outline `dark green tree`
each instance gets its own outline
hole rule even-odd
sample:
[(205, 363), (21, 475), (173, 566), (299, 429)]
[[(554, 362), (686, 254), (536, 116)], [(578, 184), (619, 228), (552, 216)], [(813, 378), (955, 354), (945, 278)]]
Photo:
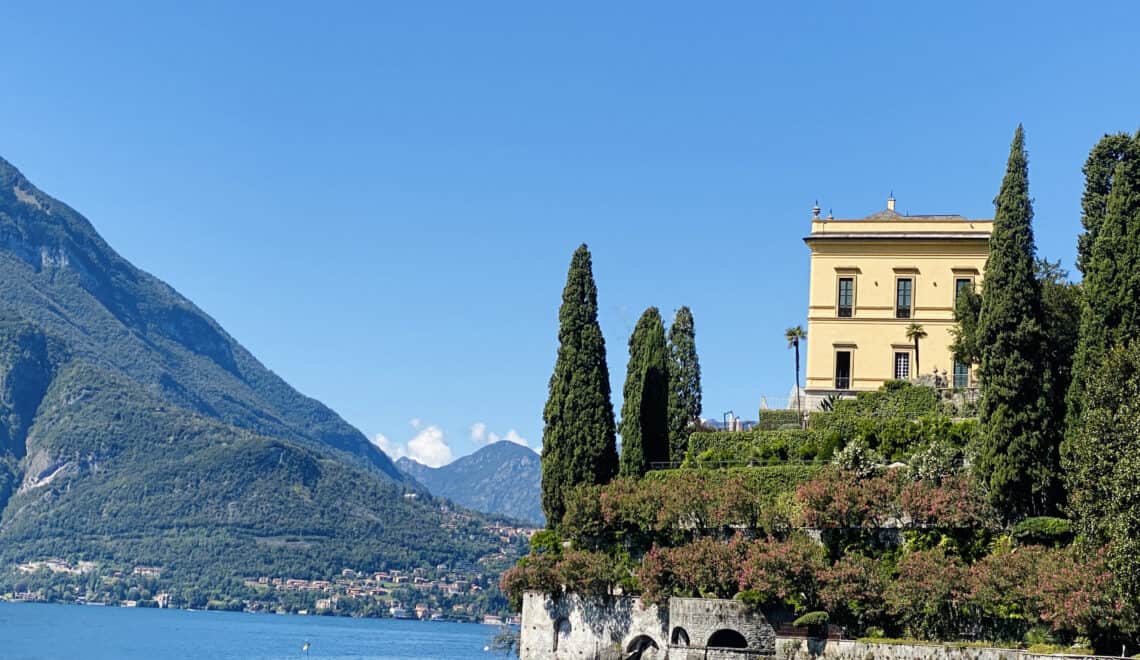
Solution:
[(668, 334), (670, 359), (669, 364), (669, 387), (668, 408), (670, 461), (682, 461), (687, 450), (690, 428), (699, 422), (702, 406), (701, 376), (698, 355), (696, 350), (694, 321), (690, 308), (682, 306), (676, 313)]
[(1082, 171), (1085, 175), (1086, 185), (1082, 198), (1082, 225), (1086, 231), (1078, 239), (1077, 267), (1083, 274), (1087, 274), (1098, 229), (1107, 211), (1108, 200), (1117, 164), (1124, 158), (1132, 143), (1132, 139), (1127, 133), (1119, 133), (1105, 135), (1092, 149)]
[(980, 351), (979, 375), (981, 387), (980, 419), (982, 430), (981, 450), (975, 465), (995, 507), (1008, 519), (1053, 512), (1058, 494), (1058, 434), (1046, 400), (1044, 367), (1039, 359), (1045, 343), (1041, 287), (1036, 275), (1035, 246), (1032, 225), (1033, 212), (1029, 195), (1028, 168), (1023, 129), (1019, 124), (1012, 143), (1006, 171), (995, 205), (995, 215), (984, 279), (985, 290), (978, 318), (977, 341)]
[(639, 476), (645, 473), (653, 463), (669, 461), (668, 414), (669, 380), (668, 365), (669, 358), (662, 318), (657, 307), (650, 307), (642, 314), (629, 340), (629, 359), (623, 392), (624, 398), (620, 428), (622, 443), (620, 462), (620, 474), (627, 476)]
[(1069, 505), (1076, 521), (1078, 536), (1090, 549), (1108, 544), (1108, 559), (1115, 578), (1134, 604), (1140, 604), (1140, 491), (1137, 487), (1136, 475), (1140, 472), (1140, 342), (1134, 341), (1109, 349), (1096, 372), (1090, 376), (1084, 395), (1084, 405), (1067, 448), (1067, 477), (1070, 488)]
[[(1128, 146), (1115, 164), (1104, 214), (1091, 226), (1086, 236), (1095, 235), (1090, 255), (1085, 264), (1084, 290), (1079, 341), (1073, 363), (1073, 380), (1067, 396), (1069, 428), (1079, 419), (1085, 383), (1099, 368), (1108, 349), (1140, 335), (1140, 299), (1136, 296), (1140, 288), (1140, 134)], [(1088, 180), (1086, 185), (1093, 193), (1086, 191), (1086, 199), (1095, 199), (1104, 185), (1097, 180)]]
[(950, 347), (956, 361), (968, 364), (976, 364), (980, 362), (981, 357), (977, 339), (978, 318), (981, 310), (981, 294), (972, 287), (967, 287), (960, 292), (956, 301), (954, 313), (956, 324), (951, 331), (953, 341)]
[(591, 254), (584, 243), (575, 251), (570, 266), (560, 308), (559, 347), (554, 371), (549, 383), (549, 395), (544, 410), (542, 465), (542, 504), (549, 528), (557, 527), (563, 517), (565, 498), (576, 485), (606, 483), (617, 473), (618, 459), (616, 448), (615, 426), (604, 340), (597, 318), (597, 290), (593, 276)]

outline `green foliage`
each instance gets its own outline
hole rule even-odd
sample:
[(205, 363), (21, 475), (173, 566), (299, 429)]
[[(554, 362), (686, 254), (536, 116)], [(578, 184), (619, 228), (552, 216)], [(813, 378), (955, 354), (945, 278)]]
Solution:
[(669, 356), (669, 387), (668, 406), (670, 461), (679, 462), (684, 458), (688, 445), (688, 438), (691, 428), (699, 423), (702, 406), (701, 373), (698, 355), (696, 350), (694, 321), (690, 308), (683, 306), (678, 309), (668, 334)]
[[(1125, 592), (1135, 602), (1140, 603), (1140, 491), (1137, 487), (1136, 475), (1140, 472), (1140, 340), (1111, 350), (1105, 361), (1089, 382), (1085, 394), (1085, 402), (1067, 454), (1071, 509), (1075, 515), (1076, 531), (1090, 545), (1097, 546), (1107, 543), (1109, 547), (1108, 561)], [(1101, 231), (1102, 239), (1109, 230), (1106, 225)]]
[(619, 431), (622, 441), (619, 473), (625, 476), (639, 476), (647, 471), (653, 463), (661, 463), (669, 461), (668, 412), (669, 386), (668, 363), (669, 359), (662, 319), (656, 307), (650, 307), (641, 316), (629, 340), (629, 359), (623, 392), (624, 400)]
[(798, 430), (768, 431), (763, 430), (698, 432), (690, 435), (688, 452), (684, 467), (732, 467), (746, 465), (772, 465), (790, 462), (827, 461), (835, 451), (837, 442), (832, 434), (826, 434), (816, 431)]
[(829, 616), (827, 612), (823, 611), (812, 611), (805, 614), (794, 620), (793, 625), (799, 627), (813, 627), (826, 625), (829, 620)]
[[(1071, 437), (1080, 418), (1088, 382), (1099, 372), (1109, 350), (1140, 337), (1140, 303), (1133, 293), (1140, 284), (1140, 184), (1140, 134), (1128, 144), (1120, 146), (1115, 139), (1100, 145), (1114, 153), (1102, 166), (1114, 163), (1110, 179), (1096, 166), (1096, 177), (1087, 181), (1086, 195), (1090, 209), (1085, 244), (1094, 237), (1088, 259), (1084, 263), (1083, 301), (1077, 350), (1073, 362), (1072, 384), (1068, 393), (1068, 418)], [(1110, 187), (1105, 198), (1104, 186)]]
[[(79, 360), (61, 367), (41, 405), (54, 414), (40, 417), (29, 455), (56, 467), (54, 479), (14, 496), (5, 510), (0, 538), (0, 565), (58, 557), (67, 561), (85, 560), (128, 570), (137, 565), (160, 566), (165, 586), (180, 589), (202, 584), (223, 598), (240, 592), (240, 578), (261, 576), (329, 579), (345, 568), (376, 570), (446, 565), (474, 567), (500, 551), (499, 536), (484, 529), (490, 521), (484, 516), (453, 510), (423, 493), (408, 499), (405, 487), (376, 478), (373, 473), (292, 442), (261, 437), (167, 404), (121, 376), (110, 374)], [(513, 552), (522, 554), (522, 540), (513, 543)]]
[(800, 426), (801, 415), (797, 410), (769, 409), (760, 409), (758, 416), (758, 422), (755, 430), (773, 431), (784, 429), (790, 426), (797, 428)]
[(972, 286), (959, 292), (955, 305), (954, 314), (956, 324), (951, 330), (953, 340), (950, 348), (955, 360), (967, 364), (977, 364), (981, 358), (981, 349), (977, 342), (978, 320), (981, 309), (982, 297)]
[(1006, 174), (997, 197), (993, 230), (989, 245), (990, 252), (985, 269), (985, 291), (978, 320), (977, 342), (981, 350), (980, 366), (982, 442), (976, 465), (996, 507), (1011, 519), (1053, 511), (1058, 501), (1058, 468), (1059, 422), (1051, 414), (1043, 366), (1040, 357), (1045, 345), (1041, 286), (1036, 276), (1035, 248), (1032, 225), (1033, 212), (1029, 196), (1028, 167), (1023, 131), (1019, 125), (1011, 147)]
[(577, 547), (601, 549), (620, 547), (638, 557), (655, 544), (669, 546), (704, 533), (720, 533), (739, 527), (776, 533), (789, 530), (794, 512), (794, 494), (797, 486), (810, 480), (820, 469), (805, 464), (720, 470), (667, 470), (650, 472), (642, 479), (619, 478), (604, 487), (580, 487), (571, 493), (566, 504), (567, 514), (562, 523), (563, 535)]
[(1132, 137), (1125, 133), (1107, 134), (1093, 147), (1082, 170), (1085, 176), (1086, 185), (1082, 198), (1082, 215), (1081, 219), (1085, 232), (1078, 237), (1077, 257), (1076, 261), (1078, 269), (1087, 276), (1099, 228), (1107, 212), (1108, 201), (1113, 184), (1117, 164), (1123, 160), (1133, 147)]
[(1067, 544), (1073, 539), (1073, 530), (1070, 521), (1062, 518), (1050, 517), (1034, 517), (1025, 519), (1014, 525), (1011, 531), (1012, 536), (1024, 545), (1035, 544), (1057, 547)]
[(606, 483), (618, 472), (616, 434), (604, 340), (597, 318), (597, 291), (592, 272), (591, 256), (584, 243), (574, 253), (569, 270), (560, 308), (559, 350), (554, 370), (549, 383), (549, 396), (544, 409), (542, 501), (548, 526), (554, 526), (563, 518), (566, 494), (576, 485)]

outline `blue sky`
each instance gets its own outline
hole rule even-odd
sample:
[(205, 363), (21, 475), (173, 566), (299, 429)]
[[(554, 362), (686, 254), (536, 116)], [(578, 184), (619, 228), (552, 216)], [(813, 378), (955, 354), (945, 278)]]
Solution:
[(1015, 125), (1026, 125), (1039, 252), (1071, 266), (1079, 227), (1080, 166), (1103, 132), (1140, 129), (1138, 10), (1133, 4), (926, 3), (463, 3), (43, 2), (8, 7), (0, 27), (0, 152), (42, 188), (82, 211), (120, 253), (188, 295), (294, 387), (325, 402), (371, 437), (435, 463), (468, 453), (494, 436), (540, 444), (542, 407), (556, 351), (557, 309), (570, 254), (581, 241), (592, 247), (614, 390), (620, 396), (628, 335), (642, 309), (655, 304), (668, 319), (682, 303), (694, 309), (704, 380), (705, 416), (754, 416), (761, 395), (785, 396), (793, 384), (792, 359), (781, 333), (805, 318), (808, 253), (802, 242), (814, 200), (843, 218), (879, 211), (892, 190), (902, 211), (990, 216)]

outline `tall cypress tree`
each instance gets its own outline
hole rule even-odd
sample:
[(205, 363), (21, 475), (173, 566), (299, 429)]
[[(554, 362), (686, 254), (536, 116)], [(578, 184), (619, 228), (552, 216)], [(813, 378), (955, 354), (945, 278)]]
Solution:
[(559, 347), (554, 372), (549, 383), (549, 395), (544, 410), (544, 423), (542, 461), (542, 503), (548, 526), (553, 529), (560, 524), (565, 510), (565, 497), (576, 485), (606, 483), (616, 474), (618, 466), (614, 417), (604, 340), (597, 318), (597, 291), (592, 272), (591, 254), (584, 243), (575, 251), (570, 266), (560, 308)]
[[(1108, 136), (1095, 147), (1088, 162), (1093, 163), (1095, 154), (1101, 154), (1094, 169), (1086, 165), (1085, 221), (1087, 232), (1081, 239), (1094, 239), (1084, 265), (1084, 291), (1079, 340), (1073, 366), (1073, 381), (1067, 397), (1070, 431), (1079, 418), (1086, 384), (1096, 370), (1110, 347), (1124, 342), (1140, 334), (1140, 300), (1136, 299), (1140, 282), (1140, 133), (1120, 150), (1114, 136)], [(1112, 162), (1112, 175), (1105, 178), (1100, 167)], [(1107, 197), (1100, 201), (1107, 187)]]
[(694, 320), (689, 308), (683, 305), (677, 312), (668, 334), (670, 359), (669, 364), (669, 385), (668, 408), (669, 432), (669, 461), (682, 461), (687, 449), (691, 425), (699, 422), (702, 405), (701, 378), (699, 361), (696, 349)]
[(622, 443), (620, 462), (620, 474), (628, 476), (640, 476), (648, 470), (651, 463), (669, 461), (668, 422), (668, 354), (663, 322), (657, 307), (650, 307), (641, 316), (629, 340), (629, 360), (623, 393), (624, 398), (620, 428)]
[(1116, 166), (1124, 157), (1131, 146), (1132, 138), (1125, 133), (1107, 134), (1093, 147), (1083, 168), (1086, 181), (1086, 186), (1082, 198), (1082, 222), (1085, 232), (1078, 237), (1078, 244), (1076, 265), (1083, 274), (1087, 274), (1098, 229), (1107, 211), (1107, 205)]
[(975, 467), (988, 487), (992, 503), (1009, 519), (1052, 512), (1057, 496), (1058, 433), (1050, 416), (1045, 387), (1046, 377), (1039, 359), (1044, 343), (1041, 285), (1037, 279), (1028, 172), (1023, 129), (1019, 124), (1013, 140), (1003, 182), (995, 203), (995, 215), (984, 279), (984, 292), (978, 319), (977, 338), (981, 353), (979, 375), (982, 393), (980, 411), (983, 445)]

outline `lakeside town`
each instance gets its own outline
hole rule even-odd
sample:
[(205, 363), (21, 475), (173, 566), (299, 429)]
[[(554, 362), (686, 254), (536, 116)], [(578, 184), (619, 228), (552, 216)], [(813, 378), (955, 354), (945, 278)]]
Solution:
[(519, 624), (520, 616), (510, 614), (497, 584), (500, 572), (517, 560), (529, 539), (538, 529), (489, 524), (484, 531), (498, 536), (502, 545), (498, 552), (481, 557), (474, 567), (439, 565), (406, 570), (394, 569), (372, 571), (344, 568), (336, 578), (326, 579), (263, 575), (242, 579), (246, 597), (230, 599), (207, 599), (166, 587), (162, 566), (135, 566), (128, 569), (103, 571), (96, 561), (79, 561), (72, 563), (57, 558), (19, 564), (15, 570), (27, 579), (12, 592), (0, 594), (0, 601), (80, 604), (84, 605), (152, 608), (201, 609), (286, 614), (344, 616), (480, 623), (490, 625)]

